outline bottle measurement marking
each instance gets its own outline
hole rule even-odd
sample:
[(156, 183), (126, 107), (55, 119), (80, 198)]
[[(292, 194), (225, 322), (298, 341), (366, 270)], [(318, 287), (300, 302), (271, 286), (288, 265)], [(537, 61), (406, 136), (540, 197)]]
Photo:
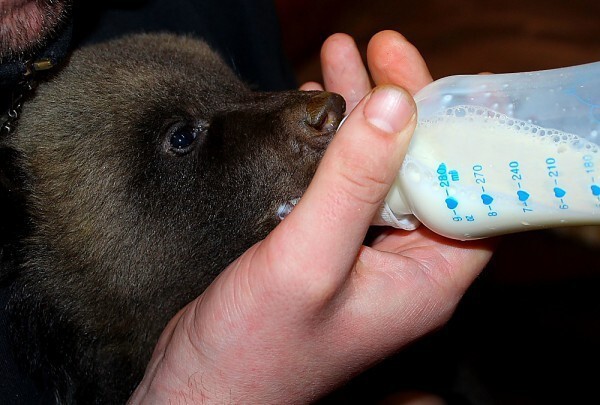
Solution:
[(472, 223), (475, 220), (473, 215), (468, 215), (462, 216), (457, 209), (459, 205), (459, 200), (450, 193), (450, 187), (452, 182), (460, 182), (460, 175), (458, 171), (453, 169), (449, 171), (445, 163), (440, 163), (438, 166), (437, 171), (439, 186), (444, 190), (445, 196), (444, 203), (445, 201), (446, 206), (451, 212), (453, 221), (458, 222), (465, 220)]
[(439, 182), (439, 186), (443, 189), (446, 195), (445, 202), (448, 209), (452, 211), (455, 216), (457, 215), (456, 210), (457, 205), (458, 207), (458, 200), (450, 195), (449, 189), (450, 185), (450, 181), (454, 179), (458, 180), (459, 177), (457, 171), (452, 171), (453, 173), (449, 178), (449, 173), (447, 167), (445, 163), (440, 163), (436, 171), (438, 175), (437, 178)]
[(594, 183), (596, 183), (594, 176), (590, 179), (592, 180), (592, 184), (590, 187), (592, 194), (596, 199), (599, 203), (600, 201), (600, 185)]
[(487, 191), (486, 187), (487, 183), (487, 178), (485, 174), (483, 169), (483, 165), (479, 164), (472, 165), (472, 170), (475, 183), (480, 185), (481, 191), (480, 197), (483, 205), (487, 207), (488, 211), (487, 215), (491, 217), (497, 216), (498, 212), (494, 209), (493, 205), (494, 199), (493, 195)]
[(546, 158), (545, 163), (546, 163), (547, 175), (552, 179), (554, 184), (553, 191), (554, 195), (560, 202), (558, 208), (565, 210), (569, 209), (569, 206), (566, 201), (565, 197), (567, 192), (561, 185), (559, 181), (560, 175), (558, 168), (558, 164), (556, 158), (552, 157)]
[(523, 206), (522, 209), (524, 213), (532, 212), (533, 210), (529, 205), (529, 201), (531, 194), (524, 188), (523, 184), (524, 178), (518, 161), (510, 161), (508, 165), (511, 174), (511, 178), (515, 183), (517, 188), (516, 195), (521, 205)]
[(582, 156), (583, 162), (583, 167), (586, 174), (590, 175), (590, 190), (594, 199), (595, 199), (597, 207), (600, 207), (600, 185), (596, 182), (595, 171), (594, 157), (590, 154), (586, 154)]

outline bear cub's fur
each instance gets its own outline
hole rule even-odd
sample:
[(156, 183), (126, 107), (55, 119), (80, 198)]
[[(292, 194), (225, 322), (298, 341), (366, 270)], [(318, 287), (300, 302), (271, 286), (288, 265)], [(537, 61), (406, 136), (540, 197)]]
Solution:
[(10, 313), (15, 344), (31, 373), (47, 383), (61, 403), (123, 403), (141, 378), (159, 334), (175, 312), (200, 294), (222, 269), (277, 225), (277, 206), (301, 195), (308, 185), (342, 115), (345, 104), (339, 95), (321, 92), (258, 93), (243, 84), (209, 47), (199, 40), (165, 34), (141, 34), (76, 51), (63, 71), (38, 88), (34, 98), (25, 104), (17, 131), (0, 141), (1, 243), (0, 263), (3, 274), (11, 282)]

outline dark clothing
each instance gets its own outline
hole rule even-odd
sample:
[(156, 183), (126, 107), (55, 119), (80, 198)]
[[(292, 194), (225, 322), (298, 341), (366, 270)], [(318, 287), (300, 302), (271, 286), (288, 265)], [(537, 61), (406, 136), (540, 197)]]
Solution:
[[(282, 55), (277, 17), (271, 0), (131, 0), (127, 1), (83, 2), (85, 6), (74, 9), (72, 48), (78, 47), (135, 32), (150, 32), (163, 31), (196, 36), (208, 42), (238, 74), (245, 81), (251, 86), (263, 90), (280, 90), (295, 87), (292, 74)], [(51, 393), (40, 392), (15, 362), (8, 344), (8, 328), (5, 308), (7, 300), (7, 280), (0, 284), (0, 403), (15, 404), (37, 404), (54, 402)], [(12, 80), (8, 75), (14, 73), (14, 69), (0, 67), (0, 105), (10, 99), (7, 83)], [(60, 58), (60, 52), (51, 54)]]
[[(231, 65), (241, 78), (251, 85), (264, 90), (279, 90), (288, 89), (294, 84), (291, 71), (284, 61), (280, 43), (280, 38), (277, 18), (272, 0), (152, 0), (141, 2), (137, 0), (108, 3), (124, 3), (135, 4), (127, 8), (109, 8), (99, 5), (106, 2), (87, 2), (84, 9), (76, 10), (75, 23), (75, 41), (78, 46), (85, 44), (101, 41), (133, 32), (147, 32), (166, 31), (181, 34), (191, 34), (202, 38), (221, 54), (224, 60)], [(143, 7), (134, 5), (144, 3)]]
[[(48, 46), (37, 54), (33, 59), (47, 57), (55, 63), (63, 59), (69, 49), (136, 32), (152, 32), (163, 31), (200, 37), (207, 41), (243, 79), (253, 86), (265, 90), (281, 90), (290, 87), (293, 83), (292, 74), (282, 55), (277, 17), (271, 0), (171, 0), (130, 0), (128, 1), (107, 1), (111, 3), (122, 3), (118, 6), (90, 4), (75, 6), (73, 24), (67, 24), (65, 29), (58, 33)], [(7, 102), (10, 98), (11, 88), (19, 81), (25, 70), (24, 62), (16, 62), (0, 64), (0, 109), (3, 113)], [(74, 25), (73, 39), (71, 35), (72, 25)]]

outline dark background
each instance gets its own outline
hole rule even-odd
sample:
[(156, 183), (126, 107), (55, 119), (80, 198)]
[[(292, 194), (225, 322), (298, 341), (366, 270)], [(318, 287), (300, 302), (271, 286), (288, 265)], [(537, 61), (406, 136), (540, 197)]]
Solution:
[[(586, 229), (536, 231), (502, 237), (495, 257), (466, 295), (453, 318), (444, 329), (424, 339), (356, 379), (322, 402), (327, 403), (396, 403), (397, 392), (416, 390), (440, 394), (450, 404), (565, 404), (598, 403), (598, 381), (600, 377), (600, 228), (590, 227)], [(488, 71), (497, 73), (536, 70), (600, 61), (600, 0), (543, 1), (539, 0), (506, 0), (494, 2), (471, 0), (433, 0), (407, 1), (379, 0), (360, 1), (356, 0), (278, 0), (285, 48), (300, 83), (310, 80), (321, 81), (318, 51), (324, 39), (336, 31), (353, 35), (364, 56), (368, 41), (374, 33), (384, 29), (394, 29), (406, 36), (422, 53), (435, 79), (448, 75)]]

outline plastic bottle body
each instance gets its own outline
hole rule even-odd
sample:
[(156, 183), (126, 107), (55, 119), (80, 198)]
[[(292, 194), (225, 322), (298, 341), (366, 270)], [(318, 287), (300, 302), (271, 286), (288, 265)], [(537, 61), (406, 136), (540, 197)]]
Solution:
[(458, 76), (443, 79), (427, 87), (415, 97), (418, 106), (419, 122), (400, 173), (386, 200), (388, 207), (398, 219), (411, 214), (433, 231), (450, 238), (466, 240), (538, 228), (600, 223), (600, 153), (596, 138), (600, 138), (600, 63), (539, 72), (484, 76)]

